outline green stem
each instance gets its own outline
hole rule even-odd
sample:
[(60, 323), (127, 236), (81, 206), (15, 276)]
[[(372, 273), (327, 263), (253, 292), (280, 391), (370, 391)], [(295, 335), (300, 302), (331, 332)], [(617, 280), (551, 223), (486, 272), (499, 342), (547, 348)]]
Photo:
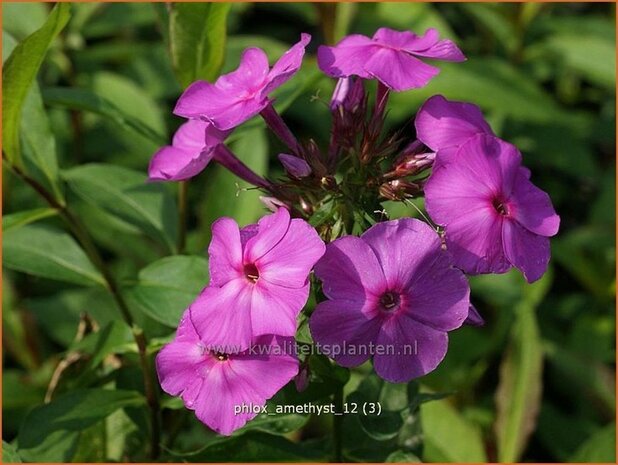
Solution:
[(14, 173), (30, 186), (53, 208), (57, 210), (83, 248), (88, 257), (101, 273), (105, 281), (105, 286), (115, 302), (124, 320), (131, 328), (138, 348), (140, 363), (142, 368), (146, 398), (151, 411), (152, 425), (151, 459), (156, 459), (160, 451), (160, 411), (158, 393), (154, 376), (154, 372), (150, 370), (147, 352), (147, 342), (142, 330), (135, 323), (128, 306), (112, 273), (106, 265), (88, 231), (79, 219), (68, 208), (65, 204), (61, 203), (41, 185), (37, 181), (26, 174), (18, 167), (8, 162), (3, 153), (3, 159)]
[(333, 415), (333, 441), (334, 455), (333, 462), (338, 463), (343, 462), (342, 446), (343, 434), (343, 399), (344, 401), (343, 385), (339, 385), (334, 394), (334, 400), (333, 400), (335, 411), (340, 415)]
[(187, 225), (187, 205), (188, 185), (188, 181), (180, 181), (178, 188), (178, 207), (179, 211), (178, 224), (178, 240), (177, 247), (179, 255), (183, 253), (186, 245)]

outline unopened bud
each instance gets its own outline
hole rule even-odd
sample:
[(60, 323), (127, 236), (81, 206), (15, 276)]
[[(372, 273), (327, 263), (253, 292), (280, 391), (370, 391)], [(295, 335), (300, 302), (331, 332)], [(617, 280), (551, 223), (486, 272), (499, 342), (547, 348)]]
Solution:
[(309, 383), (309, 368), (307, 364), (301, 367), (299, 372), (294, 379), (294, 381), (297, 391), (300, 392), (304, 391), (308, 387)]
[(258, 197), (262, 203), (270, 210), (274, 212), (278, 212), (276, 211), (281, 207), (285, 208), (289, 210), (289, 206), (282, 201), (274, 197), (262, 196)]
[(482, 326), (486, 323), (485, 322), (484, 320), (476, 309), (471, 303), (469, 307), (469, 312), (464, 324), (472, 326)]
[(360, 105), (364, 97), (364, 89), (362, 79), (358, 78), (346, 77), (344, 78), (340, 78), (336, 86), (331, 99), (330, 106), (331, 111), (337, 111), (340, 107), (347, 112), (354, 112)]
[(379, 186), (379, 192), (381, 196), (389, 200), (400, 201), (404, 199), (417, 194), (422, 190), (422, 186), (418, 183), (411, 182), (400, 179), (386, 182)]
[(298, 179), (309, 176), (312, 172), (311, 168), (308, 163), (304, 160), (296, 156), (282, 153), (277, 156), (287, 172), (293, 177)]

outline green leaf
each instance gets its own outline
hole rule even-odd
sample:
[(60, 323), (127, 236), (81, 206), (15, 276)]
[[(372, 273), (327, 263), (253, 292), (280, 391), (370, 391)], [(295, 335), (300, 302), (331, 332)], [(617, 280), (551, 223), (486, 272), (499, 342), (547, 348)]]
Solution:
[(440, 400), (421, 404), (421, 420), (424, 439), (424, 446), (423, 461), (428, 462), (478, 462), (482, 463), (487, 461), (480, 431), (477, 427), (464, 418), (447, 400)]
[(70, 462), (76, 450), (78, 440), (83, 430), (101, 421), (116, 410), (127, 407), (136, 407), (145, 405), (145, 400), (142, 395), (134, 391), (95, 389), (83, 389), (70, 392), (58, 397), (48, 404), (37, 407), (30, 412), (23, 423), (18, 436), (18, 450), (20, 455), (25, 461), (44, 462)]
[(226, 20), (230, 7), (229, 3), (172, 3), (169, 15), (169, 32), (170, 48), (173, 66), (179, 81), (183, 87), (187, 87), (192, 82), (201, 79), (211, 81), (217, 77), (223, 63), (225, 54), (226, 26)]
[(85, 201), (102, 209), (139, 228), (146, 234), (165, 244), (170, 251), (174, 251), (176, 246), (177, 226), (177, 209), (175, 201), (164, 185), (153, 183), (147, 183), (145, 174), (132, 170), (116, 166), (103, 164), (86, 164), (63, 172), (63, 176), (73, 191)]
[(19, 40), (21, 40), (33, 33), (45, 23), (49, 11), (45, 4), (32, 2), (25, 3), (7, 2), (3, 7), (3, 29), (4, 29)]
[(568, 461), (574, 463), (580, 462), (589, 463), (616, 463), (616, 423), (611, 424), (599, 430), (582, 444)]
[(156, 320), (171, 327), (176, 327), (184, 311), (206, 285), (208, 281), (208, 264), (205, 258), (197, 256), (170, 256), (157, 261), (142, 269), (139, 274), (138, 284), (128, 292), (130, 300), (144, 312)]
[(57, 215), (58, 213), (57, 209), (47, 208), (38, 208), (36, 209), (28, 210), (2, 216), (2, 231), (5, 233), (12, 229), (18, 228), (45, 218)]
[(89, 334), (85, 338), (71, 346), (70, 350), (90, 355), (91, 357), (87, 365), (81, 375), (83, 376), (85, 370), (91, 370), (97, 367), (108, 355), (117, 351), (131, 341), (130, 331), (127, 325), (121, 320), (111, 322), (97, 332)]
[(3, 131), (3, 150), (10, 162), (20, 165), (21, 159), (19, 145), (19, 126), (21, 119), (22, 108), (28, 92), (42, 63), (48, 48), (53, 40), (66, 25), (70, 17), (70, 5), (65, 3), (59, 3), (54, 8), (41, 28), (29, 36), (16, 47), (4, 66), (2, 87), (3, 99), (2, 123)]
[(162, 145), (167, 143), (167, 139), (161, 134), (140, 120), (124, 112), (115, 105), (95, 92), (87, 89), (73, 88), (52, 87), (43, 89), (43, 97), (46, 104), (58, 107), (90, 112), (108, 118), (122, 127), (135, 132), (150, 140), (155, 144)]
[(546, 274), (541, 280), (532, 285), (522, 284), (524, 286), (523, 299), (515, 308), (515, 321), (511, 335), (511, 341), (500, 368), (500, 380), (496, 394), (497, 411), (496, 428), (498, 459), (502, 462), (514, 462), (518, 461), (535, 426), (541, 402), (543, 351), (536, 319), (535, 309), (547, 292), (551, 282), (551, 274)]
[(15, 447), (8, 443), (3, 440), (2, 443), (2, 463), (21, 463), (21, 460)]
[(269, 405), (269, 412), (273, 413), (272, 415), (260, 414), (235, 433), (235, 435), (241, 435), (248, 431), (255, 430), (277, 435), (284, 435), (302, 428), (308, 422), (310, 415), (305, 415), (293, 413), (279, 413), (274, 410), (278, 407), (287, 407), (284, 403), (283, 405)]
[(42, 225), (31, 224), (5, 232), (3, 239), (3, 265), (9, 268), (45, 278), (85, 285), (99, 284), (104, 285), (105, 281), (74, 239), (65, 232)]
[(64, 196), (59, 182), (58, 165), (56, 150), (56, 141), (51, 129), (49, 120), (44, 108), (38, 84), (34, 83), (31, 88), (24, 102), (21, 115), (21, 149), (24, 169), (30, 176), (37, 180), (48, 190), (52, 192), (57, 200), (64, 204)]

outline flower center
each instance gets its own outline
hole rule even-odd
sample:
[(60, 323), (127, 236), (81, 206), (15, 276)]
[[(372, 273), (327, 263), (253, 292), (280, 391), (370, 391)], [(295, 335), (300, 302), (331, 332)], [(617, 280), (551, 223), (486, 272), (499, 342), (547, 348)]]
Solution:
[(502, 216), (508, 216), (509, 214), (508, 206), (507, 206), (506, 202), (499, 198), (494, 198), (492, 202), (493, 208)]
[(390, 291), (383, 294), (380, 298), (380, 303), (384, 311), (390, 312), (395, 310), (400, 302), (400, 298), (398, 294)]
[(244, 273), (246, 277), (250, 282), (255, 283), (256, 283), (259, 278), (259, 272), (255, 264), (250, 263), (252, 264), (246, 264), (244, 267)]
[(228, 355), (223, 353), (217, 352), (216, 354), (215, 352), (215, 357), (217, 360), (222, 362), (228, 360), (229, 356)]

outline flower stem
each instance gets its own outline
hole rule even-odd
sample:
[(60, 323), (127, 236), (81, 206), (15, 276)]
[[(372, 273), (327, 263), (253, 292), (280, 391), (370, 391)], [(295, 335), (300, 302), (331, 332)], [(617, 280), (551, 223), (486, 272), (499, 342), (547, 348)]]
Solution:
[(298, 141), (287, 125), (275, 109), (272, 104), (269, 104), (260, 114), (272, 131), (294, 154), (299, 155), (301, 152), (301, 148)]
[(130, 312), (129, 308), (113, 275), (105, 263), (89, 233), (78, 217), (71, 212), (65, 204), (61, 203), (39, 183), (25, 173), (18, 167), (8, 162), (3, 153), (3, 159), (14, 173), (35, 190), (52, 208), (56, 209), (80, 244), (91, 261), (100, 270), (105, 282), (105, 287), (111, 295), (127, 325), (131, 328), (138, 348), (140, 363), (142, 370), (146, 399), (151, 411), (152, 426), (151, 433), (151, 459), (156, 459), (160, 452), (160, 412), (158, 392), (153, 374), (149, 367), (147, 351), (147, 342), (143, 331), (136, 325)]
[(240, 160), (236, 156), (229, 148), (222, 144), (221, 144), (215, 149), (214, 156), (214, 160), (216, 161), (240, 178), (256, 186), (272, 192), (272, 185), (254, 172)]
[(187, 205), (188, 185), (188, 181), (180, 181), (178, 187), (178, 234), (177, 251), (180, 255), (183, 253), (186, 245), (187, 223)]
[(344, 398), (343, 391), (343, 385), (339, 385), (335, 390), (333, 402), (336, 414), (333, 417), (333, 443), (334, 455), (333, 462), (338, 463), (343, 462), (342, 444), (343, 436), (343, 402)]

